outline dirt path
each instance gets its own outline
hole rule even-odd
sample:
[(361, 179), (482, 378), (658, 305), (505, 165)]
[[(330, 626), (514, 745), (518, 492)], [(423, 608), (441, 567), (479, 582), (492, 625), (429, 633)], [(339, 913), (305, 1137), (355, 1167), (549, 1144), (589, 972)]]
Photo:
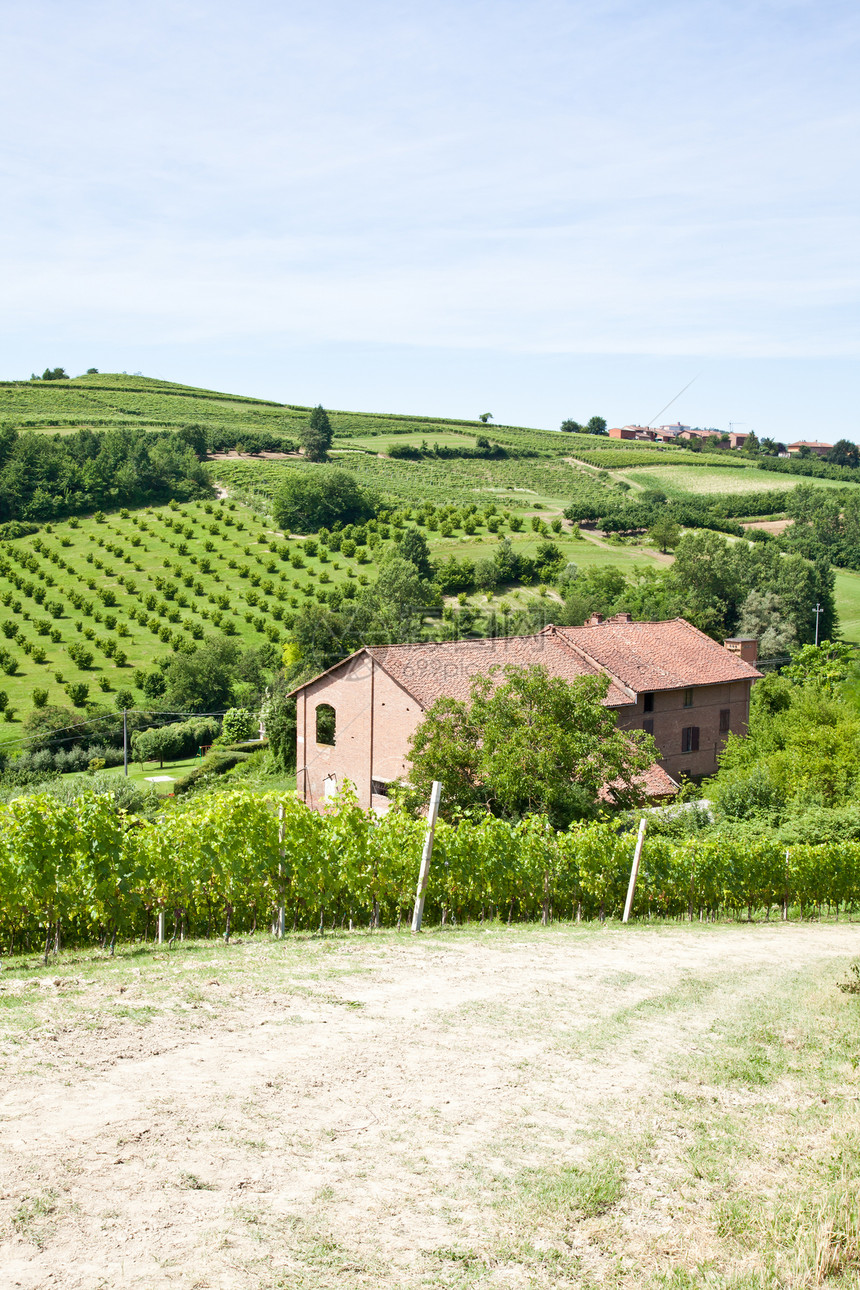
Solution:
[[(431, 1284), (505, 1286), (586, 1284), (513, 1254), (519, 1211), (511, 1198), (525, 1172), (586, 1161), (599, 1141), (625, 1139), (664, 1119), (673, 1061), (713, 1044), (712, 1025), (751, 998), (767, 999), (777, 976), (858, 952), (860, 927), (847, 925), (505, 929), (421, 936), (420, 943), (399, 935), (194, 947), (107, 960), (84, 954), (51, 973), (11, 968), (0, 980), (5, 1025), (0, 1110), (0, 1263), (3, 1287), (123, 1288), (403, 1287)], [(492, 1268), (476, 1280), (468, 1273), (469, 1253), (493, 1248)], [(598, 1257), (582, 1249), (577, 1267)]]

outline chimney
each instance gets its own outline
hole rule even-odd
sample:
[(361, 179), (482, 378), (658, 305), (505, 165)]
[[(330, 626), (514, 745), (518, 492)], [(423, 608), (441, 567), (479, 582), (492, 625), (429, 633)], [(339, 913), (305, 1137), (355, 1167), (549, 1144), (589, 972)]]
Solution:
[(724, 643), (726, 649), (739, 656), (741, 660), (754, 666), (758, 657), (758, 640), (753, 637), (738, 637), (727, 638)]
[(633, 622), (632, 615), (628, 612), (622, 612), (615, 614), (611, 621), (622, 624), (628, 624)]
[(585, 625), (590, 626), (595, 626), (601, 624), (604, 620), (604, 616), (599, 613), (593, 613), (587, 621)]

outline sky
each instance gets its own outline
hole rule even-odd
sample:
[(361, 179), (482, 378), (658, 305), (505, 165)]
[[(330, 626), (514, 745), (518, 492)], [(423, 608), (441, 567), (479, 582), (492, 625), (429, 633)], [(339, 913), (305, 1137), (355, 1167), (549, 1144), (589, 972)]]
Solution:
[(27, 377), (47, 366), (132, 372), (289, 402), (349, 409), (472, 417), (489, 410), (497, 422), (556, 428), (562, 419), (603, 415), (613, 424), (677, 421), (789, 438), (859, 438), (860, 7), (840, 0), (640, 0), (401, 0), (313, 0), (147, 0), (8, 0), (3, 7), (4, 67), (0, 98), (0, 379)]

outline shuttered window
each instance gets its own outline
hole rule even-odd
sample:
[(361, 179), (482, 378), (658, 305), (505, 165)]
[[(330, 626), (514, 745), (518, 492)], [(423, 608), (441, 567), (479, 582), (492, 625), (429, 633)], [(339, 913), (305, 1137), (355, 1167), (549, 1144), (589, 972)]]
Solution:
[(719, 727), (720, 733), (728, 733), (730, 729), (730, 716), (731, 714), (729, 709), (720, 710), (720, 718)]
[(699, 728), (694, 726), (682, 728), (682, 745), (681, 749), (682, 753), (695, 752), (699, 750)]

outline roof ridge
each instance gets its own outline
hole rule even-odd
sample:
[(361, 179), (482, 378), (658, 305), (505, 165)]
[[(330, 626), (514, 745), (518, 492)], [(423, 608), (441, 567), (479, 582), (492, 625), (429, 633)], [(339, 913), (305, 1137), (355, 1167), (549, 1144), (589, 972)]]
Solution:
[(563, 630), (557, 632), (554, 628), (554, 633), (564, 646), (587, 662), (599, 672), (605, 675), (624, 693), (635, 700), (638, 693), (629, 686), (606, 666), (593, 657), (584, 649), (566, 637)]

